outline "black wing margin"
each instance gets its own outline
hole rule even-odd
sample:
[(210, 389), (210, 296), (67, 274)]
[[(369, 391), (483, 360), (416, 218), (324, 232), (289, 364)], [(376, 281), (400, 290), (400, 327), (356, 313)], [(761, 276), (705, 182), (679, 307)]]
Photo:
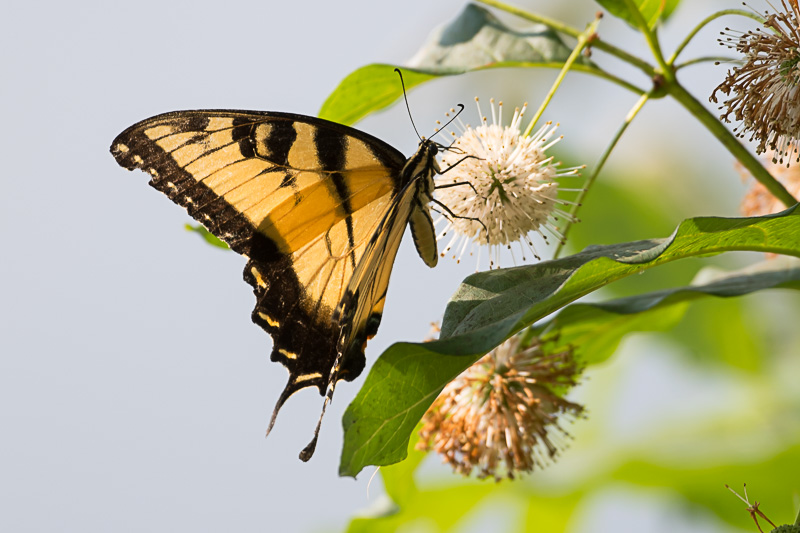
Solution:
[[(336, 355), (341, 328), (331, 315), (345, 294), (360, 259), (402, 185), (397, 178), (406, 158), (391, 146), (358, 130), (312, 117), (284, 113), (223, 111), (186, 111), (163, 114), (135, 124), (120, 134), (113, 142), (110, 151), (120, 165), (130, 170), (140, 168), (151, 175), (150, 185), (167, 195), (172, 201), (186, 208), (190, 215), (237, 252), (249, 258), (243, 278), (253, 287), (257, 302), (251, 318), (274, 338), (271, 359), (280, 362), (289, 369), (290, 379), (279, 399), (272, 419), (289, 396), (304, 387), (315, 386), (324, 394)], [(363, 371), (365, 340), (376, 332), (376, 320), (355, 323), (337, 377), (350, 381)], [(299, 276), (298, 263), (309, 263), (324, 243), (329, 255), (313, 278)], [(348, 241), (342, 253), (334, 253), (331, 242), (334, 235)], [(372, 222), (359, 225), (354, 218), (363, 207), (363, 213), (370, 211)], [(296, 217), (305, 204), (314, 217)], [(309, 288), (309, 279), (314, 280), (317, 292)], [(298, 224), (302, 230), (287, 236)]]

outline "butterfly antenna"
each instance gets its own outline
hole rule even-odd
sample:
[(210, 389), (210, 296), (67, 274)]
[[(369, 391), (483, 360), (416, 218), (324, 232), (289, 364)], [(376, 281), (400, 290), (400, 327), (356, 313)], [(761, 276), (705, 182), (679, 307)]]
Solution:
[(410, 107), (407, 98), (406, 91), (402, 74), (399, 68), (395, 68), (394, 71), (397, 72), (400, 78), (402, 90), (403, 90), (403, 95), (404, 99), (412, 126), (420, 141), (422, 141), (422, 137), (420, 136), (418, 131), (414, 123), (413, 118), (411, 114)]

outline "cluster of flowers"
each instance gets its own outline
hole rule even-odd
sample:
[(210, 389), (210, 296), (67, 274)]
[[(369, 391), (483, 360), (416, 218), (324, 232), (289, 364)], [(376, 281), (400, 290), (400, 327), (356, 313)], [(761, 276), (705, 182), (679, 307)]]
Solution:
[(507, 477), (513, 479), (517, 473), (531, 471), (536, 467), (543, 467), (550, 463), (564, 446), (568, 434), (560, 424), (560, 420), (580, 417), (584, 410), (581, 405), (564, 399), (561, 395), (575, 385), (581, 370), (570, 349), (548, 354), (539, 339), (534, 339), (526, 346), (522, 346), (522, 337), (518, 335), (511, 338), (490, 352), (447, 385), (423, 418), (418, 449), (436, 451), (459, 473), (470, 475), (475, 469), (479, 478), (494, 477), (498, 480)]
[[(562, 397), (575, 384), (580, 373), (571, 348), (549, 354), (537, 338), (523, 346), (521, 337), (516, 335), (489, 353), (446, 386), (424, 417), (418, 448), (437, 451), (458, 472), (468, 476), (475, 470), (479, 478), (511, 478), (552, 462), (569, 436), (558, 421), (582, 416), (584, 408)], [(559, 191), (579, 191), (560, 187), (557, 179), (577, 175), (581, 167), (563, 168), (545, 152), (562, 138), (554, 136), (557, 126), (547, 123), (530, 136), (521, 134), (521, 124), (527, 105), (515, 110), (509, 126), (502, 126), (502, 103), (491, 102), (491, 125), (478, 107), (481, 124), (474, 128), (459, 121), (460, 135), (450, 132), (456, 140), (441, 156), (446, 173), (437, 180), (437, 199), (449, 208), (439, 221), (447, 221), (438, 239), (451, 234), (442, 255), (455, 251), (453, 257), (460, 261), (471, 243), (478, 245), (488, 245), (491, 267), (499, 265), (499, 250), (520, 242), (523, 261), (527, 252), (539, 257), (528, 235), (538, 233), (546, 243), (549, 236), (563, 242), (559, 220), (575, 221), (562, 207), (571, 203), (558, 197)], [(714, 91), (709, 99), (718, 104), (717, 92), (727, 96), (720, 107), (722, 120), (740, 122), (733, 132), (756, 143), (756, 153), (771, 153), (770, 173), (796, 197), (800, 197), (800, 147), (800, 10), (797, 0), (781, 0), (782, 11), (765, 14), (764, 29), (739, 33), (726, 27), (721, 44), (744, 54), (743, 64), (729, 70), (724, 81)], [(751, 216), (777, 212), (785, 206), (756, 182), (741, 203), (744, 214)]]
[(800, 13), (796, 0), (780, 0), (784, 10), (765, 14), (765, 26), (754, 31), (740, 32), (726, 28), (720, 43), (741, 53), (744, 57), (744, 65), (730, 69), (725, 79), (711, 95), (710, 100), (717, 104), (717, 91), (729, 96), (719, 108), (726, 111), (720, 118), (730, 123), (731, 117), (742, 125), (734, 130), (740, 138), (750, 134), (749, 140), (757, 142), (756, 152), (760, 154), (772, 150), (775, 162), (793, 159), (800, 161), (798, 142), (800, 134)]

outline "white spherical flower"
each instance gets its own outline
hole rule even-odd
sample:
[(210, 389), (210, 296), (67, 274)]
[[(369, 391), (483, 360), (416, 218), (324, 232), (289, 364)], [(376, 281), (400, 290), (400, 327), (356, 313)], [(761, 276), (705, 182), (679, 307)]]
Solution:
[(443, 174), (437, 178), (436, 198), (447, 208), (442, 214), (448, 222), (438, 238), (452, 234), (442, 253), (443, 257), (452, 249), (458, 250), (454, 257), (462, 258), (470, 242), (480, 245), (487, 244), (490, 250), (490, 267), (498, 264), (500, 248), (511, 248), (511, 243), (519, 241), (525, 261), (526, 247), (535, 257), (539, 258), (528, 235), (536, 231), (546, 242), (549, 234), (559, 241), (563, 238), (558, 226), (558, 219), (571, 220), (571, 216), (559, 207), (571, 203), (558, 198), (559, 186), (555, 180), (561, 177), (578, 175), (579, 168), (563, 169), (545, 152), (562, 138), (554, 136), (557, 126), (547, 123), (531, 136), (522, 136), (520, 128), (526, 106), (516, 110), (509, 126), (502, 126), (502, 102), (496, 106), (491, 100), (492, 124), (482, 115), (481, 126), (475, 127), (461, 125), (462, 133), (442, 155)]

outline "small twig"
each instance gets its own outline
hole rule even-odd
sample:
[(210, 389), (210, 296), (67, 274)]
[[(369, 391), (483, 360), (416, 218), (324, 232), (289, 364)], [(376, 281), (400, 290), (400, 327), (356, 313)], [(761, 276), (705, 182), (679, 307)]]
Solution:
[(725, 484), (725, 487), (729, 490), (748, 506), (746, 509), (755, 522), (758, 529), (761, 533), (763, 532), (756, 516), (757, 515), (766, 520), (774, 528), (778, 527), (759, 509), (760, 502), (756, 501), (752, 504), (750, 504), (747, 494), (746, 483), (744, 485), (744, 497), (741, 496), (732, 489), (729, 485)]

